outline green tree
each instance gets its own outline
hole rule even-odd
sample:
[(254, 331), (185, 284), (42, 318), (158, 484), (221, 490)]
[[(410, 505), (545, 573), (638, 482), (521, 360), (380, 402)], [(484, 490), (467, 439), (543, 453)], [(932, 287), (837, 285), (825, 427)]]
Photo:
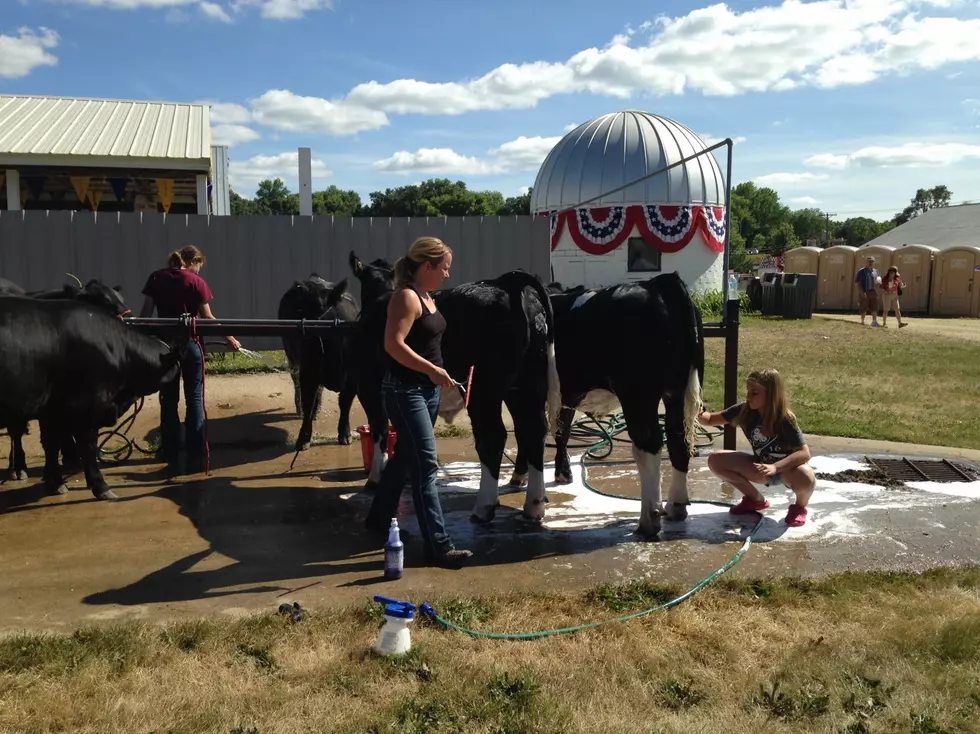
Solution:
[(497, 213), (503, 215), (530, 215), (530, 211), (531, 189), (529, 188), (527, 192), (515, 197), (509, 197), (504, 200), (501, 210)]
[(835, 236), (844, 239), (847, 245), (858, 247), (874, 239), (887, 230), (883, 228), (883, 224), (867, 217), (853, 217), (838, 223), (835, 229)]
[(933, 208), (948, 207), (951, 201), (952, 193), (946, 185), (938, 185), (928, 189), (918, 189), (914, 197), (910, 200), (910, 204), (901, 212), (895, 215), (894, 220), (897, 226), (903, 224)]
[(827, 226), (826, 216), (822, 211), (816, 208), (805, 208), (793, 211), (790, 216), (794, 232), (797, 238), (803, 243), (810, 239), (823, 240)]
[(343, 216), (350, 217), (357, 216), (363, 208), (360, 196), (355, 190), (343, 190), (332, 184), (326, 190), (314, 192), (312, 198), (313, 202), (313, 214), (319, 216)]
[(279, 215), (299, 214), (299, 199), (298, 194), (292, 194), (281, 178), (277, 178), (273, 180), (266, 179), (259, 183), (254, 200), (264, 213)]

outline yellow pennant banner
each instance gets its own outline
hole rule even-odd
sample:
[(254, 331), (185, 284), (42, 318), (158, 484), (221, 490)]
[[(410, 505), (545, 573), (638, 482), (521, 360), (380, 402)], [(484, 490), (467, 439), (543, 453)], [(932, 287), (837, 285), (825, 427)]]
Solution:
[(156, 179), (156, 183), (158, 188), (158, 197), (165, 213), (169, 213), (171, 207), (173, 202), (174, 181), (169, 179)]
[(90, 180), (90, 176), (70, 176), (69, 179), (79, 202), (85, 202), (87, 199), (87, 195), (89, 188)]
[(102, 198), (102, 192), (97, 190), (90, 190), (88, 194), (88, 198), (90, 206), (92, 211), (97, 212), (100, 203)]

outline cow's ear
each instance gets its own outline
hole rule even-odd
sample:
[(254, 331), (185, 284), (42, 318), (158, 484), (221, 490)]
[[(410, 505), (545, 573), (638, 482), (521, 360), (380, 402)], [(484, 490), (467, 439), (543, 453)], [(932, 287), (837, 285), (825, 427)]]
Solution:
[(329, 308), (337, 305), (342, 299), (347, 289), (348, 283), (346, 277), (336, 284), (329, 294), (327, 301), (327, 307)]
[(117, 285), (112, 288), (116, 291), (116, 292), (121, 294), (123, 292), (123, 288), (121, 285)]
[(355, 275), (358, 276), (364, 271), (364, 265), (352, 249), (349, 255), (349, 260), (350, 266)]

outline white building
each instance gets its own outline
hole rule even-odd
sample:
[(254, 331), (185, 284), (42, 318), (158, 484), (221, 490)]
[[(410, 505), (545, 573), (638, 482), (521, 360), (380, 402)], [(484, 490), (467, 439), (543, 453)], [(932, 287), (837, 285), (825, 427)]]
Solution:
[[(726, 181), (714, 153), (708, 153), (638, 183), (634, 181), (708, 148), (699, 136), (677, 121), (641, 111), (628, 110), (604, 115), (575, 128), (558, 142), (541, 165), (531, 194), (531, 213), (552, 216), (552, 276), (566, 287), (577, 285), (592, 287), (649, 279), (657, 274), (677, 271), (692, 291), (720, 290), (724, 287), (723, 268)], [(587, 200), (615, 189), (621, 189), (593, 201)]]

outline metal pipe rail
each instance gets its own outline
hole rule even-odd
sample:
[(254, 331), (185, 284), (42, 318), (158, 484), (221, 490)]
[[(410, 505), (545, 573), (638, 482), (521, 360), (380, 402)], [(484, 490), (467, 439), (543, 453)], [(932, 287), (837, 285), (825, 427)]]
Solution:
[(231, 335), (248, 337), (265, 336), (284, 336), (297, 332), (301, 335), (317, 335), (336, 330), (350, 330), (357, 327), (358, 322), (338, 320), (321, 320), (233, 319), (224, 318), (214, 319), (123, 317), (124, 323), (147, 332), (157, 334), (170, 334), (180, 330), (187, 330), (189, 335), (195, 333), (199, 336), (227, 336)]

